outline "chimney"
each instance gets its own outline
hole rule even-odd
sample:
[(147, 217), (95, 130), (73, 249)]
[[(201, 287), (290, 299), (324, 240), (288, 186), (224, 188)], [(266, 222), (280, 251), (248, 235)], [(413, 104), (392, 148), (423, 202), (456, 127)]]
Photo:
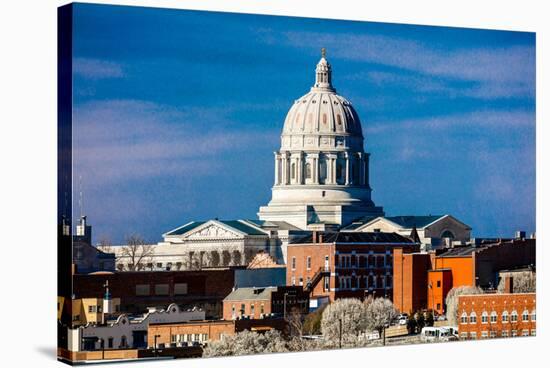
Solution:
[(319, 235), (319, 243), (323, 243), (323, 235), (321, 232)]
[(505, 276), (504, 279), (504, 288), (503, 293), (509, 293), (509, 294), (513, 293), (513, 277), (511, 276)]
[(317, 233), (318, 232), (314, 231), (312, 233), (312, 242), (313, 244), (317, 243)]
[(519, 230), (515, 232), (515, 239), (520, 240), (524, 240), (526, 237), (526, 232), (524, 231)]

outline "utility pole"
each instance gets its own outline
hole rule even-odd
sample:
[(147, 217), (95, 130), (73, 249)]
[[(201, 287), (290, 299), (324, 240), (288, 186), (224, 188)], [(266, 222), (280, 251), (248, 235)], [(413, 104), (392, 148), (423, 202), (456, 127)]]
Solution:
[(340, 318), (339, 319), (339, 347), (341, 350), (342, 346), (342, 319), (344, 317), (342, 317)]

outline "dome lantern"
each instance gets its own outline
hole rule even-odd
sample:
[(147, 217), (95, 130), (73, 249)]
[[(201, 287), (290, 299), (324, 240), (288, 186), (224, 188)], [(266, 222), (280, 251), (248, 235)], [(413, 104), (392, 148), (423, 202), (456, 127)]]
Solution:
[(315, 84), (312, 90), (316, 89), (319, 90), (325, 90), (335, 92), (335, 91), (331, 84), (332, 80), (332, 75), (331, 66), (326, 59), (326, 49), (322, 47), (321, 52), (321, 58), (316, 67), (316, 77)]

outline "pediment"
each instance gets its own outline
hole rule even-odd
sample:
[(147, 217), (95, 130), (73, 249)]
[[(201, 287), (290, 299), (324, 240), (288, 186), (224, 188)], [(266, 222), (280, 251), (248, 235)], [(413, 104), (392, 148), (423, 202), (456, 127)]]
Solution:
[(211, 222), (207, 222), (207, 223), (198, 227), (183, 235), (183, 239), (192, 239), (196, 240), (205, 239), (225, 239), (232, 238), (236, 239), (244, 237), (243, 234), (228, 226), (218, 223)]

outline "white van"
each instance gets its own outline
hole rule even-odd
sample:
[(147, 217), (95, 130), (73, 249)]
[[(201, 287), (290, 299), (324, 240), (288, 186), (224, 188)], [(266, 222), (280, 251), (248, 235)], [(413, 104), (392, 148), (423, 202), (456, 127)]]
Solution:
[(424, 327), (421, 332), (421, 341), (426, 342), (449, 341), (454, 340), (455, 337), (450, 328), (446, 327)]

